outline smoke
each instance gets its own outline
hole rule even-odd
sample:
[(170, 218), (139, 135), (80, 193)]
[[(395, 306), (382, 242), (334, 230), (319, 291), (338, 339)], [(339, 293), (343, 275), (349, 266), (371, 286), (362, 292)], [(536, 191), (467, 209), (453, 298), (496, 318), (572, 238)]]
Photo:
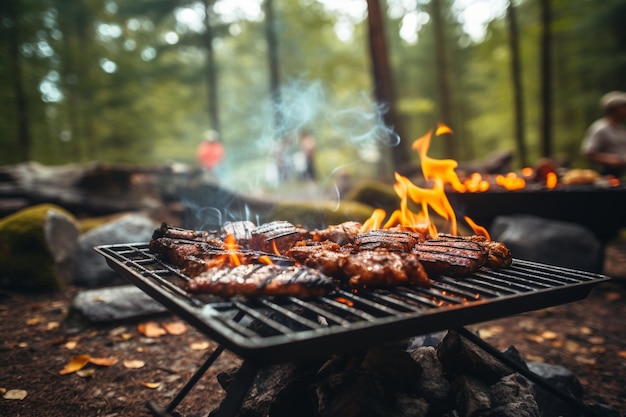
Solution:
[[(213, 173), (222, 188), (247, 197), (258, 197), (276, 200), (294, 197), (294, 193), (300, 193), (301, 197), (311, 199), (332, 199), (340, 202), (342, 188), (334, 181), (341, 171), (357, 168), (359, 164), (377, 163), (381, 157), (381, 149), (398, 145), (400, 139), (391, 126), (385, 125), (383, 116), (387, 110), (386, 106), (374, 102), (369, 94), (357, 92), (330, 90), (320, 81), (293, 80), (283, 84), (275, 98), (268, 94), (261, 100), (254, 103), (246, 102), (237, 106), (242, 114), (236, 116), (238, 134), (232, 137), (225, 133), (226, 158), (223, 164)], [(187, 206), (192, 207), (198, 222), (215, 225), (232, 220), (254, 220), (258, 213), (248, 207), (223, 198), (209, 198), (205, 195), (191, 204), (189, 200)], [(303, 132), (311, 132), (315, 138), (316, 166), (324, 166), (313, 184), (293, 180), (300, 175), (302, 153), (300, 139)]]

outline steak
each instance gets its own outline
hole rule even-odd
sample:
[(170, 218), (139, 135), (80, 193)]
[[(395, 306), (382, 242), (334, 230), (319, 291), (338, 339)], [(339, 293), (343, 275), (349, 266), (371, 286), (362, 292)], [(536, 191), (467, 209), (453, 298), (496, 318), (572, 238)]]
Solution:
[(233, 268), (212, 268), (190, 280), (187, 285), (187, 290), (194, 293), (205, 293), (227, 297), (236, 295), (255, 296), (274, 296), (285, 295), (305, 298), (324, 295), (334, 288), (334, 281), (317, 270), (301, 266), (291, 266), (285, 267), (274, 265), (241, 265)]
[(447, 274), (459, 276), (466, 276), (471, 274), (483, 266), (486, 261), (486, 252), (482, 245), (476, 242), (464, 240), (431, 239), (416, 245), (413, 250), (421, 262), (428, 273), (439, 274)]

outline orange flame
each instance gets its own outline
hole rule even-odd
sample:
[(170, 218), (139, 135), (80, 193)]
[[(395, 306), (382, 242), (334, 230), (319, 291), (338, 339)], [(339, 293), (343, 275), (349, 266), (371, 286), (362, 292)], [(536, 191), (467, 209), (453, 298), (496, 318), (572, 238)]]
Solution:
[[(433, 133), (432, 130), (414, 142), (412, 148), (418, 151), (421, 161), (422, 170), (424, 177), (430, 184), (430, 188), (419, 187), (402, 175), (395, 173), (396, 182), (393, 187), (400, 200), (400, 207), (392, 213), (385, 223), (386, 213), (383, 209), (375, 209), (370, 218), (363, 223), (362, 231), (384, 228), (389, 228), (399, 225), (418, 232), (428, 233), (432, 236), (438, 236), (438, 229), (431, 217), (431, 211), (444, 220), (451, 234), (457, 235), (457, 220), (454, 210), (445, 193), (446, 184), (450, 186), (456, 191), (463, 192), (468, 188), (462, 183), (454, 170), (459, 165), (456, 161), (449, 159), (439, 160), (431, 158), (427, 155)], [(452, 129), (440, 123), (435, 131), (435, 136), (452, 133)], [(474, 229), (477, 234), (488, 236), (485, 229), (471, 221), (467, 223)], [(409, 206), (410, 201), (422, 209), (418, 212), (413, 212)]]
[(232, 266), (238, 266), (242, 264), (241, 259), (241, 255), (239, 251), (239, 246), (234, 235), (233, 234), (229, 234), (225, 237), (224, 241), (227, 252), (228, 257)]
[(555, 172), (549, 172), (546, 177), (546, 187), (549, 189), (553, 189), (556, 187), (558, 180), (557, 176)]

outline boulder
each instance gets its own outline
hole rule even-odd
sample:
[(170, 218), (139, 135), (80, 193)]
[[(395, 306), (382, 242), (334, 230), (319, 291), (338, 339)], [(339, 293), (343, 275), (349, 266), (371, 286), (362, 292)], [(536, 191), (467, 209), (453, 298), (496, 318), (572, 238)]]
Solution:
[(166, 308), (146, 294), (141, 290), (133, 285), (119, 286), (85, 290), (76, 295), (71, 302), (70, 311), (70, 318), (97, 324), (118, 322), (136, 319), (141, 319), (156, 315), (168, 313)]
[(24, 209), (0, 219), (0, 287), (12, 290), (31, 292), (46, 292), (62, 289), (72, 281), (72, 272), (75, 261), (75, 252), (79, 229), (75, 218), (67, 211), (57, 206), (49, 204), (43, 204)]
[(602, 246), (600, 242), (588, 228), (577, 224), (527, 215), (497, 216), (489, 229), (492, 239), (502, 242), (508, 246), (514, 258), (521, 259), (592, 272), (600, 272), (602, 264)]
[(73, 280), (75, 285), (91, 288), (101, 286), (124, 285), (127, 281), (109, 267), (104, 258), (92, 249), (96, 246), (129, 243), (137, 243), (148, 242), (159, 224), (148, 216), (140, 213), (130, 213), (92, 229), (78, 237), (77, 258), (74, 269)]

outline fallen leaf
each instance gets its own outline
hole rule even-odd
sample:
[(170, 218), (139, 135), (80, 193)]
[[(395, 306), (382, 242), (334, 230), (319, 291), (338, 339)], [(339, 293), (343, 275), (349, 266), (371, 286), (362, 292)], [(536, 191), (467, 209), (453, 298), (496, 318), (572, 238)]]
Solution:
[(619, 351), (618, 353), (618, 357), (619, 356), (622, 358), (626, 359), (626, 351)]
[(78, 341), (76, 340), (70, 340), (64, 344), (64, 347), (69, 350), (72, 350), (76, 348)]
[(28, 343), (26, 342), (21, 342), (17, 345), (19, 346), (17, 347), (24, 348), (28, 347)]
[(540, 344), (544, 342), (544, 340), (542, 336), (531, 334), (529, 334), (525, 336), (526, 339)]
[(0, 387), (0, 394), (3, 394), (7, 392), (7, 389), (2, 387)]
[(122, 326), (113, 329), (109, 331), (109, 335), (113, 337), (114, 337), (118, 336), (127, 332), (127, 331), (126, 327)]
[(83, 368), (87, 364), (89, 363), (90, 359), (90, 355), (79, 355), (71, 359), (59, 373), (60, 375), (64, 375), (76, 372)]
[(578, 362), (583, 364), (586, 365), (595, 365), (596, 363), (596, 359), (583, 356), (580, 356), (580, 355), (575, 358)]
[(76, 372), (77, 375), (83, 378), (89, 377), (93, 377), (91, 376), (95, 375), (95, 368), (89, 368), (85, 369), (82, 369)]
[(137, 326), (138, 331), (145, 336), (151, 338), (156, 338), (166, 334), (166, 330), (161, 327), (158, 323), (154, 322), (147, 322), (141, 323)]
[(177, 322), (168, 322), (170, 323), (165, 322), (161, 323), (162, 326), (167, 333), (171, 335), (181, 335), (187, 332), (188, 331), (188, 327), (184, 323), (180, 321), (175, 321)]
[(548, 340), (553, 340), (557, 338), (558, 336), (558, 334), (552, 331), (543, 331), (541, 335), (542, 338)]
[(197, 342), (191, 343), (190, 348), (193, 350), (205, 350), (209, 348), (210, 346), (208, 342), (204, 341), (202, 342)]
[(604, 343), (604, 338), (599, 336), (594, 336), (596, 337), (591, 337), (589, 338), (589, 342), (595, 345), (605, 344)]
[(141, 384), (146, 387), (151, 389), (155, 389), (159, 387), (162, 384), (159, 382), (146, 382), (142, 381)]
[(591, 334), (592, 332), (592, 330), (588, 327), (581, 327), (580, 330), (581, 333), (587, 335)]
[(619, 301), (621, 298), (622, 297), (620, 293), (611, 291), (606, 294), (606, 299), (609, 301)]
[(38, 315), (39, 316), (34, 316), (27, 319), (26, 323), (28, 324), (26, 325), (32, 326), (36, 325), (45, 321), (45, 317)]
[(23, 400), (27, 395), (27, 391), (25, 390), (16, 389), (12, 389), (7, 391), (3, 394), (3, 398), (9, 400)]
[(597, 346), (592, 346), (590, 350), (591, 353), (603, 353), (607, 350), (602, 346), (599, 346), (595, 345)]
[(100, 366), (111, 366), (115, 364), (119, 361), (119, 359), (114, 357), (102, 358), (97, 358), (91, 357), (89, 360), (90, 363)]
[(124, 366), (125, 367), (129, 369), (138, 369), (143, 367), (144, 365), (145, 367), (145, 362), (140, 360), (124, 360), (123, 364)]
[(131, 339), (134, 336), (130, 333), (122, 333), (120, 336), (122, 340), (126, 341)]
[(525, 356), (528, 361), (543, 362), (546, 360), (543, 357), (536, 355), (529, 354)]
[(54, 330), (60, 327), (60, 323), (57, 321), (50, 321), (52, 322), (48, 322), (46, 326), (46, 330)]

